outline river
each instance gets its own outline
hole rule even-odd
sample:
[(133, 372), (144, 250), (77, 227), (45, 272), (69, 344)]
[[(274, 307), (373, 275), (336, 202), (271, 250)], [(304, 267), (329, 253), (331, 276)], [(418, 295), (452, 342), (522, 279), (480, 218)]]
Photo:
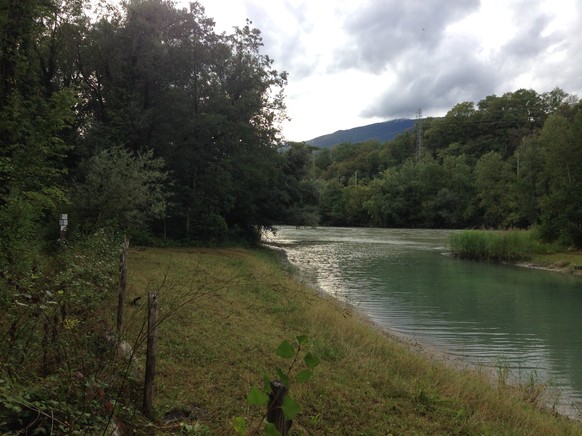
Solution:
[(355, 228), (297, 228), (283, 226), (275, 234), (269, 233), (264, 238), (266, 243), (275, 243), (286, 251), (289, 261), (314, 282), (321, 290), (355, 306), (383, 328), (468, 364), (488, 367), (518, 383), (542, 382), (548, 386), (546, 401), (560, 413), (579, 419), (582, 402), (582, 279), (566, 275), (512, 266), (459, 260), (447, 254), (446, 245), (451, 231), (443, 230), (365, 229)]

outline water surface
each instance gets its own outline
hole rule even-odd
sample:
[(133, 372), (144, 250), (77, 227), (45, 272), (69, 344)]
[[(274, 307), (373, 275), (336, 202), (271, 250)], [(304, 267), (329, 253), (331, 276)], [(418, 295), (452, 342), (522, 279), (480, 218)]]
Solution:
[(349, 228), (305, 228), (281, 227), (276, 235), (268, 234), (267, 240), (283, 246), (291, 262), (312, 278), (323, 291), (356, 306), (381, 326), (474, 365), (488, 366), (503, 372), (508, 370), (512, 378), (519, 382), (541, 381), (549, 385), (553, 393), (549, 401), (561, 412), (579, 418), (579, 410), (582, 403), (582, 342), (580, 335), (582, 324), (582, 280), (567, 275), (512, 266), (465, 261), (446, 255), (446, 241), (451, 231), (434, 230), (357, 229)]

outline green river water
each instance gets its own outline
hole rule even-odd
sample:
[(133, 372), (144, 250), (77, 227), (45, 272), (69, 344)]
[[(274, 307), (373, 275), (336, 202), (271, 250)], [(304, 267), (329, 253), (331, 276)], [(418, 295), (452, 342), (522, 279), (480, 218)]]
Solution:
[(582, 399), (582, 279), (566, 275), (506, 265), (480, 263), (460, 260), (447, 255), (446, 242), (451, 231), (439, 230), (362, 229), (350, 228), (307, 228), (281, 227), (275, 235), (269, 233), (264, 239), (284, 248), (290, 261), (322, 290), (357, 307), (378, 324), (394, 333), (432, 348), (461, 362), (488, 367), (518, 383), (542, 382), (548, 385), (546, 402), (560, 412), (579, 419)]

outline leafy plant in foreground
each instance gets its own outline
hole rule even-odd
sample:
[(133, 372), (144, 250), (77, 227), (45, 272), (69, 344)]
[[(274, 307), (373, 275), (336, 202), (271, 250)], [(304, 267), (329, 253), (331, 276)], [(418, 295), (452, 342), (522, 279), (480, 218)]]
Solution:
[[(268, 375), (263, 374), (263, 387), (252, 386), (247, 398), (247, 405), (261, 407), (266, 411), (260, 423), (254, 428), (249, 429), (249, 425), (245, 417), (236, 417), (233, 421), (233, 428), (241, 435), (257, 433), (264, 421), (264, 433), (272, 436), (281, 435), (275, 424), (269, 421), (269, 416), (275, 407), (279, 407), (283, 413), (285, 421), (290, 421), (295, 418), (301, 409), (299, 403), (287, 394), (293, 382), (305, 383), (312, 377), (314, 368), (319, 365), (320, 359), (308, 350), (300, 360), (300, 357), (309, 344), (309, 338), (305, 334), (296, 337), (292, 343), (285, 339), (276, 349), (276, 353), (279, 357), (292, 361), (286, 371), (279, 367), (274, 368), (278, 379), (272, 382)], [(282, 402), (276, 397), (279, 395), (284, 395)], [(302, 369), (296, 368), (303, 361)], [(282, 389), (274, 390), (275, 386)], [(280, 406), (275, 405), (281, 402)]]

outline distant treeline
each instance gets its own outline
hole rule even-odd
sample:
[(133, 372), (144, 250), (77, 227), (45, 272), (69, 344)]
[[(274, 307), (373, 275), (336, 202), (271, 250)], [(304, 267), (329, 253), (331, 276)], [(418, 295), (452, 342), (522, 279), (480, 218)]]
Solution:
[(582, 245), (582, 119), (582, 103), (560, 89), (540, 94), (532, 90), (521, 89), (501, 96), (488, 96), (477, 104), (465, 102), (456, 105), (443, 118), (425, 119), (411, 132), (407, 132), (388, 142), (347, 143), (313, 152), (314, 164), (312, 174), (320, 193), (320, 223), (324, 225), (430, 228), (527, 228), (535, 225), (544, 239), (561, 241), (568, 244)]

